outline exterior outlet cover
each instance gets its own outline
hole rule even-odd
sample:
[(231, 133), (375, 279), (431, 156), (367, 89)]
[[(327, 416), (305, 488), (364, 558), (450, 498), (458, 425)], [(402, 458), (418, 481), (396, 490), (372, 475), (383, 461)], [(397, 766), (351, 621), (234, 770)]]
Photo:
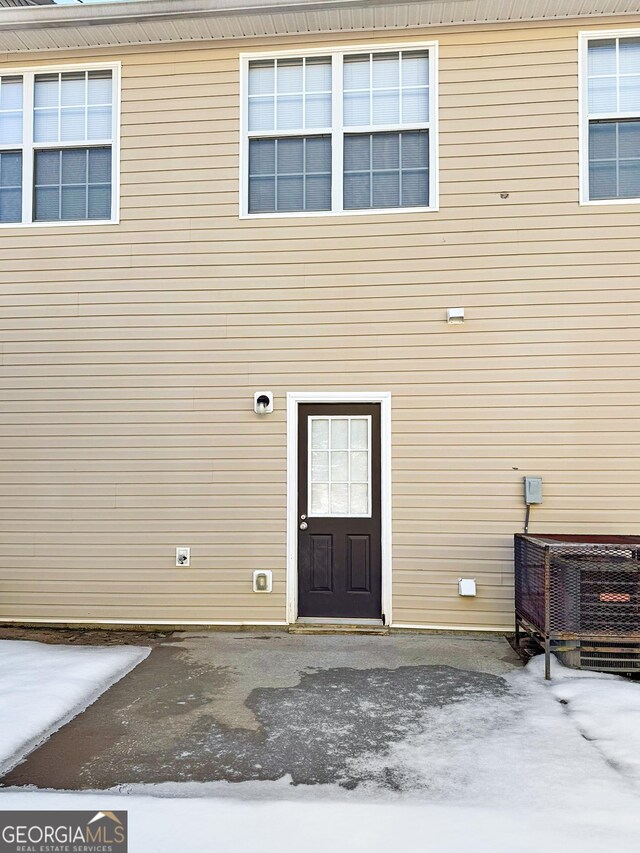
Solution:
[(272, 593), (272, 570), (257, 570), (253, 572), (253, 591), (257, 593)]
[(525, 502), (527, 505), (538, 504), (542, 504), (542, 477), (524, 477), (524, 482)]
[(459, 578), (459, 596), (476, 596), (477, 592), (476, 587), (476, 580), (469, 578)]
[(176, 547), (176, 567), (190, 567), (190, 547)]

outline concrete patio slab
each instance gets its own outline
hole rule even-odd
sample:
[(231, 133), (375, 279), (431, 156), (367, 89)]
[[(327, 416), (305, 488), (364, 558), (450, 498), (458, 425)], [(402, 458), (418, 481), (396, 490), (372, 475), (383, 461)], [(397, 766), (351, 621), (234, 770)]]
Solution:
[[(241, 781), (274, 780), (289, 775), (295, 785), (336, 782), (349, 789), (369, 780), (359, 756), (384, 753), (388, 746), (419, 729), (421, 716), (427, 708), (444, 707), (464, 697), (503, 694), (509, 690), (503, 676), (522, 664), (505, 639), (431, 635), (347, 636), (308, 636), (266, 631), (229, 633), (175, 633), (152, 640), (152, 655), (93, 705), (56, 734), (2, 780), (4, 786), (32, 785), (54, 789), (103, 789), (123, 784), (193, 781)], [(383, 780), (389, 788), (402, 789), (402, 779)]]

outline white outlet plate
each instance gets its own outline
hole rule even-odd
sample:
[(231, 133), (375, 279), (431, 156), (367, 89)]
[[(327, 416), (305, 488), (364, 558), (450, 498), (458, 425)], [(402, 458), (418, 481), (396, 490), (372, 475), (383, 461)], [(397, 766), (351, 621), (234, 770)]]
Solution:
[(190, 566), (190, 547), (176, 547), (176, 566), (181, 568)]

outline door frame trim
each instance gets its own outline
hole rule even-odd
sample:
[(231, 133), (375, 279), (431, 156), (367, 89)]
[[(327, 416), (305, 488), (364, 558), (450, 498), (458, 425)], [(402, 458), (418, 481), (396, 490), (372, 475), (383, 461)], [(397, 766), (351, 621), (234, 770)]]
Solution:
[(382, 610), (385, 625), (390, 625), (392, 620), (392, 490), (391, 453), (391, 392), (363, 391), (359, 392), (309, 391), (293, 391), (287, 393), (287, 555), (286, 578), (286, 612), (287, 624), (295, 623), (298, 618), (298, 512), (297, 504), (298, 493), (298, 420), (300, 404), (331, 403), (367, 403), (380, 404), (381, 449), (381, 532)]

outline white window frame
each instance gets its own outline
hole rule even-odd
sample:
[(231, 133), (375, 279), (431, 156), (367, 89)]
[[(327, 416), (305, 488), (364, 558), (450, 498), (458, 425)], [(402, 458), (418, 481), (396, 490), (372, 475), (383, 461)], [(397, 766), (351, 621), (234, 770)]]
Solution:
[[(3, 67), (0, 73), (2, 77), (23, 77), (23, 140), (21, 144), (0, 144), (0, 151), (21, 151), (23, 160), (22, 171), (22, 222), (0, 223), (0, 230), (20, 228), (72, 226), (95, 226), (119, 223), (120, 193), (121, 62), (102, 62), (67, 65), (57, 65), (18, 67)], [(39, 150), (87, 147), (103, 147), (107, 145), (112, 148), (111, 207), (111, 217), (107, 219), (33, 221), (34, 175), (35, 152)], [(113, 91), (112, 114), (112, 134), (109, 139), (73, 142), (37, 143), (33, 139), (34, 112), (35, 75), (84, 71), (111, 71)]]
[[(240, 104), (239, 219), (249, 219), (370, 215), (410, 214), (439, 211), (438, 104), (438, 42), (433, 40), (387, 44), (352, 44), (319, 48), (271, 52), (240, 53)], [(425, 124), (353, 127), (343, 127), (343, 67), (345, 55), (384, 53), (416, 50), (427, 50), (429, 54), (429, 205), (416, 207), (350, 209), (342, 208), (343, 190), (343, 141), (345, 133), (360, 133), (401, 132), (425, 128)], [(288, 58), (325, 57), (332, 58), (332, 127), (330, 131), (332, 142), (332, 209), (324, 211), (296, 211), (253, 213), (248, 212), (249, 172), (248, 90), (249, 62)], [(329, 135), (329, 130), (315, 129), (264, 132), (263, 136), (272, 137)]]
[(581, 31), (578, 37), (579, 41), (578, 58), (579, 90), (579, 162), (580, 184), (580, 206), (625, 205), (640, 203), (640, 197), (619, 199), (590, 199), (589, 188), (589, 125), (591, 120), (620, 120), (636, 118), (640, 119), (640, 112), (621, 112), (590, 115), (589, 111), (588, 92), (588, 50), (589, 42), (604, 39), (627, 38), (640, 37), (640, 28), (630, 29), (595, 31)]

